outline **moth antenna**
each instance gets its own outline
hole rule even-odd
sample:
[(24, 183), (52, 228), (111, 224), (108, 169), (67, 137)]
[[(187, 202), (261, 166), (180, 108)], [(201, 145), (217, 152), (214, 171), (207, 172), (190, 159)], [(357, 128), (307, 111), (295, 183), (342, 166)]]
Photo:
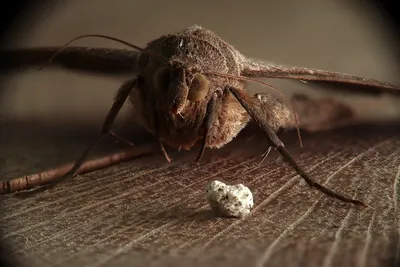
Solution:
[[(133, 48), (142, 52), (148, 52), (168, 62), (169, 61), (165, 57), (160, 54), (153, 51), (147, 51), (144, 49), (140, 47), (123, 40), (115, 37), (105, 35), (97, 34), (90, 34), (86, 35), (82, 35), (74, 38), (61, 47), (58, 51), (53, 54), (48, 61), (48, 64), (50, 64), (54, 58), (70, 45), (72, 43), (80, 39), (93, 37), (97, 38), (101, 38), (111, 40), (125, 45), (129, 47)], [(38, 70), (41, 70), (45, 67), (43, 66)]]
[(242, 76), (232, 75), (213, 72), (204, 72), (204, 74), (206, 74), (218, 76), (235, 79), (240, 80), (253, 82), (261, 84), (268, 87), (273, 90), (280, 94), (281, 97), (287, 101), (293, 113), (294, 118), (298, 137), (299, 143), (302, 148), (303, 148), (303, 144), (300, 132), (297, 114), (291, 103), (279, 89), (269, 84), (262, 81)]

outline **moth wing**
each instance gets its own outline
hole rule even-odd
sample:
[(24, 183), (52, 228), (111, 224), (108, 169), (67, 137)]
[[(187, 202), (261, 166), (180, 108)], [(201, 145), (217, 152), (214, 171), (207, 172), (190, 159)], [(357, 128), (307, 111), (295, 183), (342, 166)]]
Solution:
[(274, 78), (298, 80), (312, 84), (329, 85), (338, 85), (333, 88), (325, 87), (328, 89), (341, 90), (365, 93), (381, 93), (386, 92), (400, 95), (400, 85), (393, 84), (373, 79), (369, 79), (357, 76), (336, 72), (308, 68), (284, 66), (248, 60), (245, 62), (243, 70), (241, 74), (242, 76), (251, 77)]
[(66, 48), (60, 53), (49, 63), (49, 59), (57, 52), (59, 51), (61, 47), (22, 48), (18, 49), (4, 49), (0, 50), (0, 72), (6, 72), (33, 67), (61, 67), (76, 71), (97, 74), (116, 76), (126, 76), (133, 73), (137, 73), (139, 69), (139, 59), (141, 52), (121, 49), (97, 48), (71, 46)]

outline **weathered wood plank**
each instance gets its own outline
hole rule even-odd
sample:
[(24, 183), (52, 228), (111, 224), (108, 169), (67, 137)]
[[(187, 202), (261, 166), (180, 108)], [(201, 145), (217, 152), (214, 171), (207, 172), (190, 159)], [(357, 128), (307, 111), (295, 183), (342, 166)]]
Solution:
[[(16, 258), (23, 259), (28, 266), (44, 265), (73, 266), (133, 265), (154, 266), (241, 266), (283, 266), (287, 265), (328, 266), (396, 266), (399, 262), (399, 223), (398, 202), (399, 196), (400, 130), (393, 127), (374, 129), (367, 127), (355, 127), (323, 133), (303, 134), (305, 149), (298, 147), (295, 132), (283, 133), (282, 137), (301, 164), (317, 179), (332, 188), (365, 201), (376, 208), (364, 210), (330, 199), (311, 189), (273, 152), (261, 166), (260, 159), (262, 137), (251, 128), (222, 150), (207, 151), (205, 160), (197, 168), (192, 161), (196, 152), (170, 152), (174, 162), (167, 164), (161, 153), (145, 157), (72, 179), (51, 191), (25, 199), (3, 197), (1, 219), (2, 239), (8, 246), (9, 253)], [(18, 145), (18, 133), (7, 135), (8, 141), (0, 155), (10, 160), (0, 173), (3, 178), (28, 174), (25, 170), (33, 170), (36, 162), (42, 162), (41, 170), (72, 159), (88, 137), (73, 138), (53, 132), (52, 136), (36, 135), (39, 139), (25, 140), (29, 145)], [(233, 183), (244, 183), (254, 191), (255, 207), (250, 216), (240, 220), (215, 217), (206, 204), (203, 187), (212, 179), (221, 179)], [(116, 149), (116, 145), (108, 144), (101, 153)], [(37, 154), (39, 146), (41, 155)]]

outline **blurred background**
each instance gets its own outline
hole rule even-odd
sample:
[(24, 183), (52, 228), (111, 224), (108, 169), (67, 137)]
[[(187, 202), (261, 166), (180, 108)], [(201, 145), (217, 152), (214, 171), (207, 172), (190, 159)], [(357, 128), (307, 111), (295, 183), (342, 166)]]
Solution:
[[(44, 1), (42, 6), (34, 12), (24, 14), (24, 20), (15, 20), (16, 24), (8, 30), (7, 41), (3, 46), (14, 47), (26, 47), (62, 45), (78, 35), (94, 33), (115, 36), (141, 46), (163, 34), (179, 31), (192, 25), (197, 24), (212, 30), (247, 56), (279, 64), (309, 67), (341, 72), (398, 83), (399, 66), (394, 41), (394, 36), (383, 14), (377, 11), (376, 7), (365, 1), (321, 0), (296, 1), (292, 0), (246, 1), (231, 1), (229, 4), (221, 1), (190, 1), (176, 0), (171, 2), (150, 0), (144, 1), (118, 0), (72, 0), (68, 1)], [(121, 82), (130, 77), (107, 77), (76, 73), (62, 70), (54, 70), (49, 65), (43, 70), (32, 69), (4, 76), (0, 102), (0, 112), (2, 121), (36, 120), (51, 124), (60, 121), (99, 127), (111, 104), (112, 98)], [(383, 96), (379, 98), (340, 95), (344, 101), (353, 106), (359, 116), (374, 120), (399, 118), (400, 101)], [(271, 81), (280, 89), (288, 94), (297, 91), (307, 92), (318, 97), (329, 93), (311, 89), (306, 84), (281, 81)], [(74, 45), (125, 48), (124, 46), (107, 40), (95, 39), (78, 40)], [(269, 90), (257, 85), (250, 85), (250, 91), (257, 92)]]

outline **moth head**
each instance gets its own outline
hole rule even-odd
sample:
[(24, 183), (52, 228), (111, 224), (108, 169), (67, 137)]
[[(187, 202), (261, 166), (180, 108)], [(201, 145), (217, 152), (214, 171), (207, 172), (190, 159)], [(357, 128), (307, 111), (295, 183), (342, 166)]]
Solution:
[(157, 91), (162, 96), (166, 96), (167, 106), (172, 114), (180, 114), (186, 106), (187, 101), (194, 102), (198, 102), (204, 99), (207, 95), (210, 89), (210, 82), (205, 75), (198, 73), (193, 74), (181, 67), (173, 67), (169, 65), (160, 68), (155, 73), (153, 77), (153, 83)]

